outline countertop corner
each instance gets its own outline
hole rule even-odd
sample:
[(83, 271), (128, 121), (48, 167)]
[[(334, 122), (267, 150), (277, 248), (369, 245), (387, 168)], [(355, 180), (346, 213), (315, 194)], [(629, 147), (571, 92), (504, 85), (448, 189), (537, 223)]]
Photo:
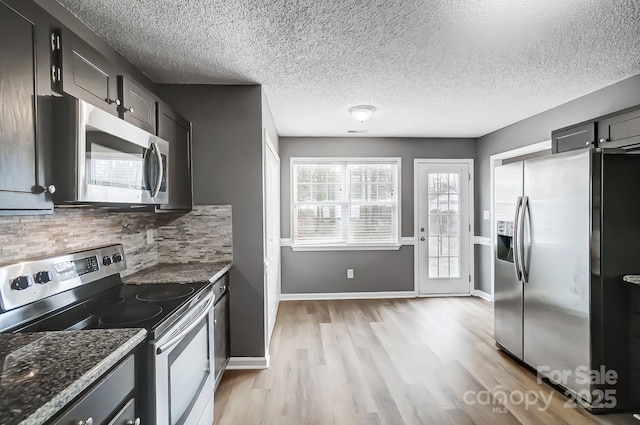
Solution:
[(160, 263), (137, 272), (123, 278), (123, 283), (136, 285), (147, 284), (168, 284), (172, 283), (179, 284), (214, 282), (228, 272), (232, 265), (232, 261), (214, 262), (206, 262), (176, 263)]
[(27, 425), (41, 425), (65, 407), (91, 385), (99, 379), (113, 366), (126, 356), (138, 345), (145, 340), (147, 333), (146, 329), (110, 329), (46, 332), (18, 334), (0, 334), (0, 423)]

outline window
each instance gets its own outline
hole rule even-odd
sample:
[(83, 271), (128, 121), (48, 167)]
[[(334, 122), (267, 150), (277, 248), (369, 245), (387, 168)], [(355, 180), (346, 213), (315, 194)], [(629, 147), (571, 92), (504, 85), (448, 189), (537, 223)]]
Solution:
[(355, 248), (386, 249), (399, 247), (399, 180), (400, 158), (380, 158), (370, 159), (350, 158), (346, 159), (328, 158), (291, 158), (292, 189), (292, 203), (293, 247), (300, 249), (310, 248), (319, 249), (344, 249)]

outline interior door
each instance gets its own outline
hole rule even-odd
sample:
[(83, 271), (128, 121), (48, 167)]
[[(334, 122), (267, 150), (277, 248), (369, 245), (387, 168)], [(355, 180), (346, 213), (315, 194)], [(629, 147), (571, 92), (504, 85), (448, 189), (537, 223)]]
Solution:
[[(268, 348), (276, 319), (280, 295), (280, 167), (279, 158), (271, 143), (267, 142), (265, 146), (265, 165), (264, 169), (265, 177), (265, 215), (264, 219), (265, 225), (265, 239), (264, 243), (265, 261), (265, 291), (266, 299), (265, 303), (266, 315), (266, 344)], [(268, 141), (268, 136), (264, 137)]]
[(470, 240), (469, 163), (447, 163), (426, 161), (417, 163), (418, 183), (418, 240), (419, 295), (470, 295), (470, 263), (471, 247)]

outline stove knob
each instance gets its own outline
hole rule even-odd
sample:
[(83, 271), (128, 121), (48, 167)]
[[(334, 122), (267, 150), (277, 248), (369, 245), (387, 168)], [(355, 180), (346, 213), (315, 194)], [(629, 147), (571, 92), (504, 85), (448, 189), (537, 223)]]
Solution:
[(119, 253), (115, 253), (112, 258), (114, 263), (118, 263), (122, 262), (123, 258), (123, 256)]
[(31, 282), (28, 277), (29, 276), (19, 276), (12, 281), (11, 285), (11, 289), (16, 290), (22, 290), (26, 289), (31, 286)]
[(51, 275), (49, 271), (41, 271), (37, 273), (36, 273), (34, 279), (35, 277), (35, 282), (39, 284), (45, 284), (51, 281), (52, 279)]
[(107, 256), (106, 256), (104, 257), (103, 258), (103, 264), (106, 266), (108, 266), (112, 264), (112, 260), (111, 257)]

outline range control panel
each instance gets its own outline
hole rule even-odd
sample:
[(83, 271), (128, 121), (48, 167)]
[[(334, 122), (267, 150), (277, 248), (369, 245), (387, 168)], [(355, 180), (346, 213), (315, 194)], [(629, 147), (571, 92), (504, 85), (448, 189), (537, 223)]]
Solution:
[(10, 310), (83, 285), (92, 283), (101, 279), (118, 273), (126, 269), (123, 245), (117, 244), (66, 254), (0, 266), (0, 306), (3, 311)]

